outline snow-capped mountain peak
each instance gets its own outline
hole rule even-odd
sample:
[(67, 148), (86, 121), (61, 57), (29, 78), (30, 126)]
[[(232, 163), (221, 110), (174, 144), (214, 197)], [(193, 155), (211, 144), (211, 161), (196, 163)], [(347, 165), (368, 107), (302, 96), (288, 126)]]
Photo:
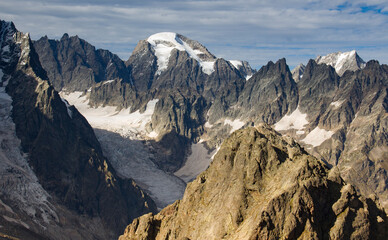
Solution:
[(247, 61), (233, 60), (229, 60), (230, 65), (231, 64), (238, 70), (243, 74), (246, 80), (249, 80), (256, 71), (257, 70), (252, 69), (248, 62)]
[(341, 77), (346, 70), (351, 70), (353, 71), (361, 69), (365, 67), (365, 62), (360, 58), (355, 50), (351, 50), (353, 51), (345, 52), (338, 52), (329, 54), (325, 56), (318, 56), (315, 60), (318, 64), (322, 64), (323, 63), (332, 66)]
[(229, 60), (230, 63), (237, 69), (243, 65), (242, 62), (243, 61), (235, 60)]
[(190, 57), (198, 61), (202, 68), (203, 72), (209, 75), (214, 71), (214, 65), (216, 57), (209, 52), (203, 45), (195, 41), (189, 39), (179, 34), (171, 32), (161, 32), (150, 36), (147, 40), (149, 44), (150, 43), (154, 50), (157, 58), (158, 69), (156, 73), (158, 75), (162, 72), (167, 69), (170, 56), (173, 49), (176, 49), (180, 51), (186, 51)]

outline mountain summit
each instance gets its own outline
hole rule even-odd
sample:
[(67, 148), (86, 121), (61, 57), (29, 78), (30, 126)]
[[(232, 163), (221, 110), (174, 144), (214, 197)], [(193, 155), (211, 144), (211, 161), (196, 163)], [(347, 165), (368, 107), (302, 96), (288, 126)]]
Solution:
[(367, 65), (366, 64), (359, 56), (355, 50), (351, 50), (353, 51), (345, 52), (338, 52), (329, 54), (325, 56), (319, 56), (314, 60), (319, 64), (323, 63), (331, 66), (336, 69), (337, 74), (341, 76), (348, 70), (355, 71), (363, 68)]
[(184, 51), (192, 58), (198, 61), (201, 67), (203, 72), (209, 75), (214, 71), (214, 65), (216, 57), (209, 52), (203, 45), (196, 41), (191, 40), (179, 34), (170, 32), (163, 32), (152, 35), (146, 40), (151, 44), (157, 59), (158, 70), (157, 70), (156, 74), (159, 74), (163, 71), (167, 69), (172, 50), (176, 49), (179, 51)]

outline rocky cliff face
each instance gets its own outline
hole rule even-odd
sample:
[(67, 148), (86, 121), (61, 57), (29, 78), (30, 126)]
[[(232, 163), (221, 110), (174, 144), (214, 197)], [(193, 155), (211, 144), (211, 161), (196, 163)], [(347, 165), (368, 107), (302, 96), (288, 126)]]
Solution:
[(234, 132), (222, 145), (209, 168), (188, 185), (183, 199), (165, 208), (157, 215), (147, 214), (135, 220), (125, 231), (119, 240), (130, 239), (286, 239), (382, 239), (387, 235), (387, 216), (372, 199), (359, 196), (353, 187), (342, 180), (337, 169), (328, 170), (324, 163), (309, 155), (296, 143), (290, 138), (284, 138), (264, 124), (254, 128), (249, 128)]
[(270, 62), (265, 66), (263, 67), (248, 81), (239, 97), (239, 101), (236, 105), (242, 110), (238, 115), (243, 118), (247, 119), (248, 118), (256, 122), (274, 123), (289, 111), (297, 107), (298, 99), (298, 90), (287, 65), (285, 59), (281, 59), (275, 63)]
[[(2, 61), (9, 64), (1, 69), (5, 70), (7, 81), (2, 81), (6, 86), (6, 91), (12, 102), (12, 118), (15, 125), (16, 136), (20, 139), (20, 143), (29, 165), (34, 173), (28, 171), (21, 175), (23, 179), (27, 173), (37, 179), (37, 187), (43, 186), (43, 192), (47, 198), (43, 203), (49, 206), (50, 219), (36, 220), (34, 227), (24, 225), (18, 219), (13, 221), (33, 232), (37, 232), (42, 235), (53, 239), (82, 238), (89, 231), (90, 236), (85, 238), (103, 238), (117, 236), (131, 219), (148, 212), (157, 210), (154, 203), (132, 180), (123, 180), (119, 178), (105, 157), (91, 127), (82, 115), (75, 108), (68, 105), (66, 101), (61, 98), (48, 81), (46, 73), (41, 66), (37, 55), (28, 34), (23, 34), (17, 31), (12, 24), (2, 22), (1, 28), (2, 36), (7, 36), (6, 46), (13, 51), (10, 58), (1, 57)], [(55, 236), (55, 232), (62, 223), (64, 228), (59, 231), (65, 234), (66, 228), (73, 224), (65, 223), (73, 220), (82, 221), (82, 217), (93, 219), (100, 223), (95, 225), (101, 227), (98, 231), (102, 236), (98, 237), (90, 232), (94, 229), (90, 219), (85, 221), (86, 226), (72, 226), (75, 232), (79, 229), (79, 234), (67, 236)], [(12, 201), (13, 196), (5, 196), (5, 201), (12, 206), (18, 204)], [(10, 162), (17, 160), (6, 154), (6, 160)], [(2, 145), (5, 150), (8, 146), (16, 148), (3, 141)], [(15, 216), (10, 217), (4, 216), (5, 220), (12, 221)], [(9, 208), (8, 214), (15, 213)], [(23, 218), (28, 220), (27, 213)], [(41, 211), (42, 216), (47, 216)], [(20, 163), (14, 163), (15, 167)], [(22, 201), (30, 201), (22, 198)]]
[(96, 83), (107, 80), (122, 79), (130, 83), (131, 78), (122, 60), (117, 56), (106, 50), (99, 49), (97, 50), (90, 44), (77, 36), (70, 37), (66, 34), (58, 41), (48, 39), (46, 36), (34, 42), (34, 47), (38, 54), (43, 67), (47, 71), (49, 79), (56, 90), (59, 91), (63, 90), (70, 91), (83, 91), (88, 89)]

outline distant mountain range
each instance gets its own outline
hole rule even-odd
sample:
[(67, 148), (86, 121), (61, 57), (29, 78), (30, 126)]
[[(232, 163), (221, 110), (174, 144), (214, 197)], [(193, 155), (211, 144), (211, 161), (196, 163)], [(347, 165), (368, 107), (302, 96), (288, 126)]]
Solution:
[[(5, 158), (0, 177), (2, 186), (11, 181), (26, 189), (26, 182), (14, 180), (34, 178), (35, 194), (42, 191), (45, 201), (28, 198), (6, 188), (0, 193), (2, 222), (12, 222), (12, 227), (0, 232), (10, 236), (61, 239), (55, 232), (59, 230), (73, 239), (106, 239), (123, 233), (125, 225), (142, 214), (164, 208), (158, 215), (146, 215), (134, 221), (121, 238), (148, 239), (180, 239), (184, 237), (191, 239), (225, 238), (230, 239), (290, 237), (343, 238), (349, 236), (374, 239), (385, 235), (386, 215), (378, 206), (388, 207), (387, 173), (388, 167), (388, 66), (373, 60), (365, 63), (355, 51), (333, 53), (299, 65), (292, 72), (284, 59), (269, 63), (258, 70), (252, 69), (246, 61), (228, 60), (215, 57), (203, 44), (176, 33), (158, 33), (140, 41), (126, 62), (107, 50), (97, 49), (81, 38), (64, 34), (60, 40), (52, 40), (45, 37), (35, 41), (17, 31), (13, 24), (1, 21), (0, 53), (2, 114), (2, 124), (11, 131), (2, 132), (2, 152)], [(282, 179), (276, 169), (282, 169), (284, 176), (294, 176), (295, 186)], [(210, 196), (220, 196), (213, 200), (220, 208), (203, 203)], [(37, 211), (50, 213), (51, 220), (46, 217), (30, 217)], [(19, 202), (36, 202), (29, 211)], [(70, 225), (73, 218), (86, 223), (81, 226)], [(23, 152), (16, 157), (8, 152), (16, 152), (20, 145)], [(264, 206), (259, 212), (252, 212), (257, 204)], [(327, 211), (328, 219), (320, 215), (319, 211)], [(221, 165), (229, 158), (231, 167)], [(16, 175), (19, 168), (29, 169)], [(248, 129), (231, 134), (242, 127)], [(197, 226), (196, 230), (190, 230), (188, 226)], [(292, 213), (295, 219), (285, 218)], [(331, 195), (327, 202), (321, 199)], [(282, 134), (283, 138), (270, 128)]]

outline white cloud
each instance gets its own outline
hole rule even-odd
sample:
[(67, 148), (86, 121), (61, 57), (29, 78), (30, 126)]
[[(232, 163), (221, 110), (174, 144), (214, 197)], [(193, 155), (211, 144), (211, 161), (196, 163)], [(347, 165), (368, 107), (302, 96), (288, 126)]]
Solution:
[(388, 22), (388, 15), (370, 11), (361, 12), (361, 7), (368, 7), (387, 12), (388, 2), (379, 0), (365, 2), (356, 0), (351, 2), (337, 0), (327, 1), (317, 0), (303, 1), (299, 0), (293, 1), (264, 1), (248, 0), (196, 1), (192, 0), (180, 1), (131, 1), (117, 0), (112, 5), (111, 1), (73, 0), (42, 0), (38, 1), (18, 0), (1, 0), (0, 5), (0, 16), (6, 20), (14, 21), (19, 31), (30, 32), (34, 40), (46, 34), (51, 38), (59, 38), (66, 32), (72, 35), (78, 35), (97, 47), (108, 49), (126, 59), (138, 41), (158, 32), (167, 31), (177, 32), (199, 41), (209, 48), (215, 55), (229, 59), (247, 60), (255, 67), (259, 67), (270, 60), (274, 61), (285, 56), (290, 67), (302, 62), (307, 63), (309, 58), (333, 52), (355, 49), (360, 51), (360, 55), (366, 60), (379, 57), (380, 62), (388, 63), (388, 52), (386, 42), (388, 42), (388, 33), (384, 30)]

